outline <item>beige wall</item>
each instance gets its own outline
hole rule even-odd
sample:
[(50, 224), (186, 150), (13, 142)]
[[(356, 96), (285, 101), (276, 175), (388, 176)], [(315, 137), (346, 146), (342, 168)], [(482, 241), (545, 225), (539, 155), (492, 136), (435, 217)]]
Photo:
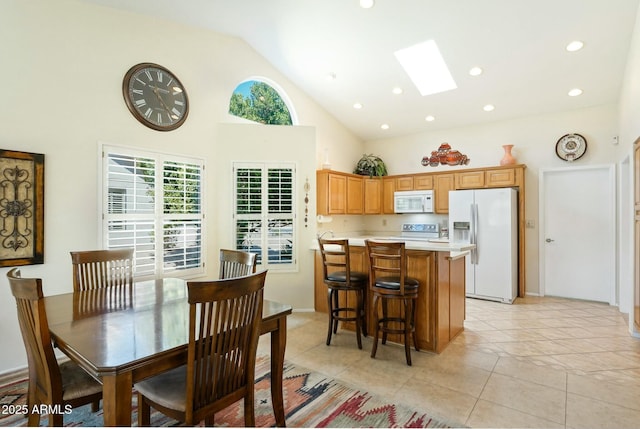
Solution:
[[(3, 83), (3, 101), (0, 106), (0, 148), (45, 154), (45, 264), (22, 267), (23, 276), (43, 277), (45, 295), (71, 291), (71, 268), (69, 251), (99, 248), (98, 147), (100, 142), (202, 157), (208, 167), (223, 159), (239, 156), (219, 140), (220, 123), (240, 122), (227, 114), (228, 102), (235, 85), (252, 76), (261, 76), (277, 83), (292, 101), (301, 125), (315, 142), (315, 146), (305, 148), (304, 159), (297, 160), (301, 168), (299, 177), (311, 177), (315, 186), (315, 170), (323, 160), (315, 153), (326, 147), (342, 151), (343, 157), (334, 161), (343, 167), (352, 164), (362, 153), (362, 142), (284, 77), (243, 41), (207, 31), (71, 0), (3, 0), (0, 4), (0, 38), (8, 42), (0, 44), (0, 79)], [(173, 132), (158, 132), (143, 126), (134, 119), (124, 103), (121, 91), (122, 80), (129, 67), (141, 62), (157, 62), (175, 73), (186, 87), (190, 102), (190, 113), (184, 125)], [(3, 334), (0, 338), (0, 373), (27, 365), (16, 319), (14, 302), (5, 279), (6, 269), (1, 269), (0, 277), (0, 324)], [(302, 262), (299, 273), (268, 278), (266, 295), (274, 297), (286, 296), (297, 309), (313, 308), (311, 264)], [(228, 213), (206, 217), (210, 231), (206, 264), (210, 276), (217, 276), (217, 250), (220, 246), (219, 223)], [(216, 201), (228, 193), (214, 168), (207, 168), (207, 214), (216, 213)], [(239, 146), (253, 161), (260, 152), (248, 144)], [(289, 142), (291, 149), (280, 147), (279, 153), (301, 155), (295, 142)], [(306, 238), (315, 234), (315, 222), (311, 222)], [(306, 249), (301, 249), (300, 258), (311, 258)], [(313, 196), (311, 209), (315, 214), (315, 200)]]

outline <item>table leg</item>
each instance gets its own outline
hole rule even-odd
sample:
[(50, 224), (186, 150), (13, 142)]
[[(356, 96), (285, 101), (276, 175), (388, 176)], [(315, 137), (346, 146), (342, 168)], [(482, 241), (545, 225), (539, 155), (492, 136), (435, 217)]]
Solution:
[(274, 413), (277, 427), (286, 427), (283, 394), (283, 372), (287, 330), (286, 325), (286, 317), (283, 317), (278, 320), (278, 328), (271, 332), (271, 391)]
[(131, 426), (132, 381), (132, 376), (131, 372), (128, 372), (115, 375), (103, 376), (103, 410), (104, 426)]

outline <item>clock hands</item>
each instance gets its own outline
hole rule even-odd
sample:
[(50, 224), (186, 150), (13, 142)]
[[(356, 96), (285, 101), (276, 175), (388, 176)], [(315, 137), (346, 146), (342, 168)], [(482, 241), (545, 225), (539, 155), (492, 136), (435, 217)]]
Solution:
[(171, 110), (166, 104), (159, 93), (160, 90), (169, 93), (169, 91), (161, 89), (157, 87), (149, 85), (150, 89), (151, 88), (158, 99), (162, 107), (166, 110), (169, 115), (170, 119), (177, 120), (178, 116), (173, 112)]

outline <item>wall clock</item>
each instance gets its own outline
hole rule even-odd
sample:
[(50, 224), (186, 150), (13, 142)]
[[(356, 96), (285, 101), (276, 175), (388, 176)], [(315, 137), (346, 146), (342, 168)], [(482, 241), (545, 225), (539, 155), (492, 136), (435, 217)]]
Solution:
[(556, 153), (559, 158), (565, 161), (574, 161), (583, 156), (587, 149), (587, 144), (586, 140), (582, 135), (575, 133), (563, 135), (556, 143)]
[(150, 128), (160, 131), (169, 131), (177, 128), (183, 124), (187, 117), (189, 109), (188, 98), (184, 87), (177, 77), (165, 67), (151, 63), (141, 63), (132, 67), (124, 76), (122, 89), (124, 98), (128, 108), (137, 120)]

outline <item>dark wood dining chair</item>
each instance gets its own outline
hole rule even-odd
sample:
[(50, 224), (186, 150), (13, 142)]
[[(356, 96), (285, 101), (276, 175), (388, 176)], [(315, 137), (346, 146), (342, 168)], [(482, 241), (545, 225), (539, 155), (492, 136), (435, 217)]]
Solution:
[(98, 410), (103, 386), (72, 361), (66, 361), (58, 365), (51, 340), (43, 298), (41, 278), (21, 278), (19, 269), (14, 268), (8, 272), (7, 276), (12, 293), (16, 301), (18, 320), (27, 355), (29, 377), (27, 403), (29, 411), (28, 426), (39, 426), (40, 413), (31, 413), (34, 406), (47, 405), (52, 410), (56, 410), (55, 406), (59, 407), (59, 413), (49, 414), (49, 426), (63, 427), (63, 413), (66, 406), (76, 407), (91, 403), (93, 412)]
[(130, 286), (133, 282), (133, 249), (110, 249), (107, 250), (74, 251), (70, 252), (73, 266), (73, 283), (74, 291), (96, 289), (108, 286)]
[[(327, 297), (328, 303), (329, 324), (326, 345), (330, 345), (332, 336), (337, 332), (338, 322), (355, 322), (357, 344), (359, 349), (362, 349), (361, 333), (367, 336), (365, 311), (364, 306), (366, 289), (368, 277), (366, 273), (351, 270), (349, 244), (347, 239), (323, 239), (319, 238), (318, 242), (323, 264), (323, 279), (328, 291)], [(346, 294), (342, 298), (342, 304), (340, 300), (340, 294)]]
[(253, 253), (236, 250), (226, 249), (221, 249), (219, 257), (220, 261), (219, 279), (225, 279), (244, 276), (255, 272), (256, 270), (257, 255)]
[[(378, 344), (379, 333), (382, 332), (382, 344), (386, 343), (388, 334), (400, 334), (404, 336), (404, 342), (407, 365), (412, 366), (410, 347), (410, 342), (412, 338), (416, 351), (419, 351), (415, 329), (415, 318), (419, 284), (418, 280), (407, 276), (407, 264), (405, 242), (378, 242), (370, 240), (365, 240), (366, 251), (369, 259), (369, 288), (372, 293), (373, 299), (372, 309), (376, 322), (375, 336), (370, 357), (375, 358)], [(389, 301), (395, 301), (401, 304), (397, 309), (399, 313), (389, 314)], [(379, 301), (382, 305), (382, 316), (379, 315)]]
[(208, 281), (187, 281), (189, 310), (189, 339), (186, 365), (147, 379), (135, 384), (138, 394), (138, 426), (150, 425), (150, 406), (172, 418), (192, 426), (204, 420), (207, 425), (214, 425), (214, 413), (231, 405), (239, 400), (244, 399), (245, 426), (255, 426), (254, 391), (255, 361), (262, 314), (264, 286), (267, 270), (243, 277)]

